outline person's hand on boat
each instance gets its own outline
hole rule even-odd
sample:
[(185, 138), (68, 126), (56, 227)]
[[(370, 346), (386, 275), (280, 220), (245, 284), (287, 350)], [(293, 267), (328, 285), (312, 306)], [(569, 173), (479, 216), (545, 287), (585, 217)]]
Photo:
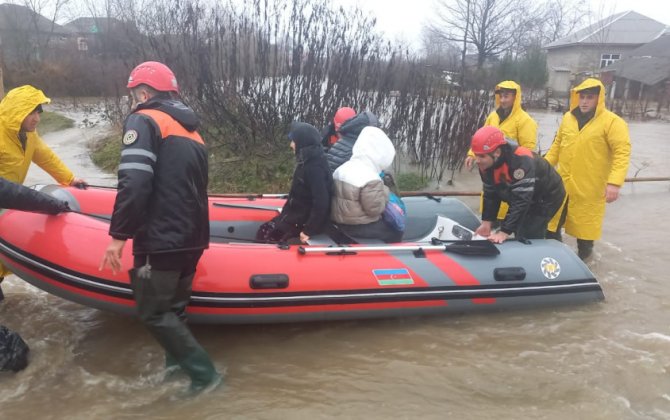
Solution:
[(61, 200), (59, 200), (55, 199), (52, 207), (49, 211), (49, 214), (54, 214), (52, 215), (58, 214), (63, 212), (67, 212), (71, 211), (68, 202)]
[(303, 232), (300, 232), (300, 241), (303, 243), (307, 244), (310, 238), (310, 237)]
[(619, 196), (620, 187), (612, 184), (607, 184), (605, 194), (606, 202), (609, 203), (613, 202), (617, 200)]
[(503, 243), (509, 236), (508, 234), (502, 231), (498, 231), (488, 236), (488, 240), (494, 243)]
[(82, 189), (86, 189), (86, 188), (88, 185), (88, 183), (82, 178), (75, 177), (70, 183), (70, 186), (73, 186)]
[(121, 271), (121, 258), (122, 252), (126, 242), (126, 240), (118, 239), (112, 239), (106, 250), (98, 270), (101, 271), (109, 265), (114, 275)]
[(475, 234), (484, 237), (488, 237), (491, 233), (492, 226), (492, 222), (490, 221), (482, 221), (481, 225), (476, 229)]

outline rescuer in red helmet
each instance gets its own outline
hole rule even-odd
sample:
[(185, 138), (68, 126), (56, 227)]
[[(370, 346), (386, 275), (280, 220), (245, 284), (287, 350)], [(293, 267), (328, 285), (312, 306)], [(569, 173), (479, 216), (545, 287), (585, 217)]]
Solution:
[(208, 155), (206, 147), (197, 130), (199, 121), (195, 113), (178, 98), (179, 87), (172, 71), (162, 63), (150, 61), (140, 64), (131, 72), (127, 85), (133, 100), (132, 112), (125, 121), (120, 164), (118, 168), (118, 191), (109, 230), (112, 239), (104, 255), (100, 267), (102, 271), (108, 264), (115, 274), (122, 270), (121, 257), (126, 240), (132, 238), (134, 262), (130, 274), (130, 282), (140, 319), (165, 350), (166, 373), (181, 369), (192, 378), (188, 394), (195, 394), (215, 388), (223, 380), (206, 352), (193, 336), (185, 322), (185, 310), (190, 298), (192, 284), (198, 261), (209, 243), (209, 228), (207, 188), (208, 180)]
[[(492, 126), (484, 126), (477, 131), (472, 138), (471, 145), (483, 184), (483, 201), (482, 222), (475, 232), (495, 243), (501, 243), (513, 233), (517, 239), (541, 239), (545, 237), (547, 224), (563, 203), (565, 192), (561, 178), (545, 159), (505, 138), (501, 130)], [(509, 210), (502, 222), (498, 232), (492, 233), (492, 226), (497, 216), (502, 201), (508, 203)]]
[(341, 107), (336, 112), (332, 120), (322, 131), (322, 145), (327, 149), (329, 148), (339, 140), (340, 136), (340, 129), (343, 123), (352, 118), (356, 115), (356, 111), (352, 108), (348, 107)]

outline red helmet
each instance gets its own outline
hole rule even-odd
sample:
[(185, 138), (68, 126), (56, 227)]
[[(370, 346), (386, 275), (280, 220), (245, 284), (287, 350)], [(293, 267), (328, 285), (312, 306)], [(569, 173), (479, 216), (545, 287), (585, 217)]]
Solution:
[(349, 119), (355, 116), (356, 114), (355, 110), (349, 107), (343, 107), (338, 109), (334, 116), (333, 120), (334, 126), (336, 131), (338, 131), (343, 123)]
[(476, 154), (487, 154), (491, 153), (501, 146), (507, 143), (503, 134), (502, 131), (495, 127), (491, 126), (484, 126), (475, 132), (472, 138), (471, 147), (472, 152)]
[(179, 93), (179, 88), (173, 72), (165, 65), (159, 62), (152, 61), (148, 61), (140, 64), (134, 68), (130, 74), (127, 85), (127, 88), (133, 88), (143, 84), (147, 85), (158, 91), (165, 92), (170, 92), (170, 91)]

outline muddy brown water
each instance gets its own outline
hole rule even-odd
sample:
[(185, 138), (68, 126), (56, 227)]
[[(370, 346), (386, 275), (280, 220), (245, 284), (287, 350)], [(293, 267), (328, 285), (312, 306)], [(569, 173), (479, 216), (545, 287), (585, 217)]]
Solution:
[[(30, 367), (18, 374), (0, 373), (0, 419), (181, 418), (224, 419), (233, 418), (276, 419), (350, 418), (455, 419), (503, 418), (590, 419), (670, 419), (670, 252), (665, 241), (670, 203), (670, 182), (627, 184), (619, 201), (608, 206), (604, 232), (590, 265), (605, 290), (606, 302), (584, 306), (474, 315), (302, 324), (241, 326), (193, 326), (194, 332), (226, 375), (225, 387), (193, 400), (173, 400), (174, 394), (188, 383), (184, 377), (164, 384), (161, 380), (162, 351), (136, 320), (99, 311), (51, 296), (12, 276), (5, 283), (6, 300), (0, 306), (0, 323), (20, 332), (31, 347)], [(639, 176), (670, 176), (670, 124), (661, 122), (630, 123), (633, 146), (631, 177), (640, 168)], [(100, 134), (98, 129), (73, 129), (44, 137), (78, 174), (93, 183), (114, 183), (114, 178), (100, 173), (89, 161), (85, 146), (90, 137)], [(533, 113), (540, 123), (540, 143), (546, 150), (558, 125), (560, 114)], [(453, 189), (476, 190), (479, 180), (471, 172), (457, 175)], [(28, 183), (50, 182), (47, 175), (33, 167)]]

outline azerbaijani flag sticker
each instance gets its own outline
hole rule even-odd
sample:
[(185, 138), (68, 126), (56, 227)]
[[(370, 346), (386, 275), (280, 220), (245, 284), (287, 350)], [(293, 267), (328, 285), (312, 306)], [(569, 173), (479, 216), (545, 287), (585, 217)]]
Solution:
[(398, 269), (373, 269), (372, 271), (380, 286), (401, 285), (407, 285), (414, 284), (414, 280), (408, 270), (404, 268)]

